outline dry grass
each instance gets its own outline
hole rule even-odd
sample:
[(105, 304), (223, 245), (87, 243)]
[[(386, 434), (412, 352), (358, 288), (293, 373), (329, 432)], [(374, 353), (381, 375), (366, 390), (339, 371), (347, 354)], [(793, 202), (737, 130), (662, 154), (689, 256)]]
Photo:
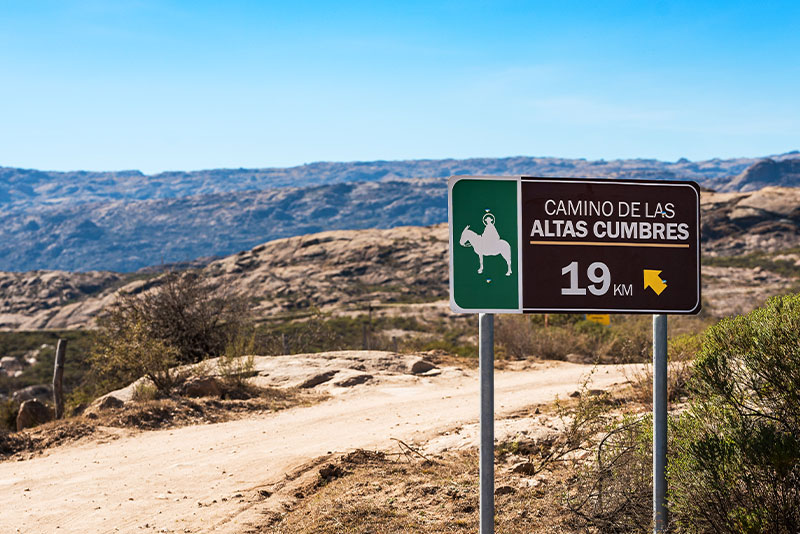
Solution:
[[(270, 496), (263, 505), (264, 522), (249, 533), (295, 534), (474, 533), (479, 525), (478, 450), (452, 451), (424, 458), (406, 449), (405, 453), (358, 451), (331, 461), (328, 457), (307, 466), (305, 475), (295, 474), (290, 478), (304, 482), (270, 488)], [(620, 418), (628, 406), (620, 408), (618, 400), (606, 395), (587, 395), (578, 398), (537, 407), (523, 417), (531, 421), (531, 432), (497, 444), (495, 459), (496, 533), (501, 534), (545, 534), (587, 532), (587, 521), (571, 510), (566, 497), (590, 479), (586, 475), (595, 463), (597, 445), (609, 429), (609, 423)], [(640, 409), (632, 402), (629, 408)]]
[[(667, 376), (668, 402), (672, 404), (687, 402), (689, 394), (689, 383), (691, 378), (693, 361), (701, 347), (703, 338), (701, 334), (683, 334), (670, 340), (668, 348), (668, 371)], [(631, 399), (636, 402), (640, 403), (650, 409), (652, 405), (653, 367), (651, 362), (641, 367), (629, 369), (626, 374), (631, 386), (629, 392)]]
[[(336, 464), (338, 476), (331, 479), (320, 478), (303, 490), (296, 506), (282, 514), (275, 514), (264, 524), (251, 532), (281, 534), (381, 534), (390, 532), (443, 534), (448, 533), (472, 533), (478, 530), (479, 516), (478, 460), (476, 450), (445, 453), (432, 461), (394, 457), (381, 453), (358, 451), (339, 460)], [(496, 533), (518, 534), (571, 532), (566, 525), (568, 517), (559, 503), (569, 472), (561, 468), (531, 478), (511, 471), (510, 464), (500, 461), (497, 467)]]

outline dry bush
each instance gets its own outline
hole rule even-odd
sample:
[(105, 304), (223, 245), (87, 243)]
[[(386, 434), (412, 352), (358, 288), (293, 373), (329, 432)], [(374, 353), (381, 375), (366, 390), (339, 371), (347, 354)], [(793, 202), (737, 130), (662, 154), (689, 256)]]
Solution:
[(159, 395), (159, 390), (153, 384), (148, 381), (141, 381), (135, 385), (131, 398), (135, 402), (146, 402), (158, 399)]
[(652, 344), (652, 325), (649, 317), (616, 315), (612, 318), (612, 325), (608, 327), (586, 320), (565, 320), (556, 314), (546, 328), (537, 316), (499, 316), (496, 331), (496, 340), (502, 351), (509, 357), (520, 359), (533, 356), (545, 359), (564, 360), (568, 354), (578, 354), (584, 362), (625, 363), (648, 361)]
[(92, 394), (99, 394), (125, 385), (145, 375), (161, 394), (168, 394), (184, 377), (174, 367), (178, 365), (197, 362), (205, 358), (221, 355), (251, 328), (244, 299), (236, 295), (214, 291), (200, 280), (195, 273), (168, 273), (160, 286), (139, 294), (121, 293), (99, 320), (91, 355)]
[(586, 466), (576, 468), (577, 474), (567, 493), (565, 500), (566, 505), (573, 515), (571, 523), (580, 533), (592, 529), (597, 532), (612, 534), (644, 533), (651, 532), (652, 460), (649, 419), (640, 419), (628, 417), (608, 431), (596, 444), (594, 460)]
[[(307, 319), (299, 321), (286, 323), (274, 329), (265, 331), (261, 328), (256, 334), (254, 340), (254, 349), (258, 354), (269, 355), (275, 355), (309, 353), (342, 349), (344, 345), (342, 341), (342, 329), (336, 327), (331, 318), (318, 310), (313, 310)], [(347, 322), (347, 317), (342, 319)], [(362, 332), (360, 327), (357, 332)]]
[(241, 332), (226, 346), (225, 351), (219, 358), (217, 362), (218, 374), (227, 388), (238, 390), (246, 387), (246, 379), (254, 375), (254, 352), (255, 338), (253, 334)]
[(608, 363), (627, 363), (648, 361), (652, 353), (652, 318), (648, 316), (632, 316), (614, 315), (612, 321), (608, 342), (602, 349), (603, 360)]
[(534, 329), (531, 321), (529, 317), (525, 315), (500, 315), (497, 319), (495, 333), (495, 337), (499, 346), (504, 352), (506, 356), (518, 359), (523, 359), (534, 354)]
[(596, 346), (593, 334), (577, 331), (575, 325), (553, 326), (546, 327), (534, 324), (527, 316), (513, 315), (499, 317), (495, 334), (497, 343), (505, 355), (517, 359), (523, 359), (529, 357), (536, 357), (544, 359), (564, 360), (568, 354), (575, 353), (586, 354), (589, 361), (593, 358)]
[(214, 357), (223, 354), (226, 347), (241, 331), (251, 327), (246, 300), (240, 296), (211, 288), (194, 273), (168, 273), (159, 287), (139, 294), (121, 294), (108, 311), (100, 325), (112, 335), (118, 330), (125, 330), (130, 322), (140, 321), (148, 337), (162, 341), (177, 350), (176, 359), (178, 363), (195, 363), (209, 357)]
[[(692, 374), (692, 365), (694, 358), (702, 346), (702, 334), (685, 334), (669, 340), (668, 349), (668, 363), (667, 380), (668, 402), (673, 403), (685, 401), (690, 394), (689, 387)], [(652, 406), (653, 368), (652, 363), (648, 363), (640, 367), (626, 369), (626, 376), (630, 383), (633, 400), (647, 406)]]

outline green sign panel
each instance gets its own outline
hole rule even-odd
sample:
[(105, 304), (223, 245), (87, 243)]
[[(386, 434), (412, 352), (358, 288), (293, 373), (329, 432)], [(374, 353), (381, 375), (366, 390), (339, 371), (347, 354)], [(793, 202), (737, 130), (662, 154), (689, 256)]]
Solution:
[(520, 308), (519, 203), (519, 181), (515, 178), (504, 179), (456, 178), (449, 182), (449, 204), (451, 267), (451, 305), (454, 310), (466, 312), (476, 309), (499, 312), (514, 312)]

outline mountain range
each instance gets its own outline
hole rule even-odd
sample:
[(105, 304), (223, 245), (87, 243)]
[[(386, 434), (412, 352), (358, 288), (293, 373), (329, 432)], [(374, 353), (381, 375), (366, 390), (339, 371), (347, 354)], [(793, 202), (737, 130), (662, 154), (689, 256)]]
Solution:
[(454, 174), (519, 175), (645, 179), (685, 179), (697, 181), (703, 188), (724, 192), (747, 192), (771, 185), (800, 186), (800, 153), (795, 152), (764, 158), (715, 159), (695, 162), (682, 159), (672, 163), (649, 159), (599, 160), (524, 157), (334, 163), (323, 162), (282, 169), (225, 169), (145, 175), (138, 171), (102, 172), (56, 172), (0, 167), (0, 271), (25, 271), (39, 269), (134, 271), (149, 266), (223, 256), (244, 250), (269, 240), (329, 230), (397, 227), (403, 225), (429, 225), (447, 221), (446, 177)]
[[(377, 303), (384, 306), (423, 306), (431, 312), (447, 314), (448, 274), (448, 229), (446, 223), (427, 226), (400, 226), (389, 229), (329, 231), (273, 240), (223, 258), (191, 266), (209, 286), (246, 295), (257, 318), (267, 320), (317, 309), (341, 314)], [(703, 274), (703, 294), (708, 303), (705, 311), (720, 316), (748, 311), (770, 296), (796, 289), (800, 272), (800, 188), (766, 187), (754, 192), (722, 193), (701, 193)], [(115, 298), (118, 289), (135, 294), (161, 284), (165, 275), (156, 272), (127, 274), (104, 272), (33, 271), (25, 273), (0, 272), (0, 329), (23, 330), (79, 328), (91, 326), (95, 317)]]

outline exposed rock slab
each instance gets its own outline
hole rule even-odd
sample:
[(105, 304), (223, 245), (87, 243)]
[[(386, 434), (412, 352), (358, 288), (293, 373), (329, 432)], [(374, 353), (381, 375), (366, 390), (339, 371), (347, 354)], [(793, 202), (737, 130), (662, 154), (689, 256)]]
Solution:
[(20, 407), (16, 420), (16, 427), (17, 431), (36, 426), (47, 422), (53, 420), (53, 413), (51, 409), (41, 402), (35, 399), (23, 401)]

